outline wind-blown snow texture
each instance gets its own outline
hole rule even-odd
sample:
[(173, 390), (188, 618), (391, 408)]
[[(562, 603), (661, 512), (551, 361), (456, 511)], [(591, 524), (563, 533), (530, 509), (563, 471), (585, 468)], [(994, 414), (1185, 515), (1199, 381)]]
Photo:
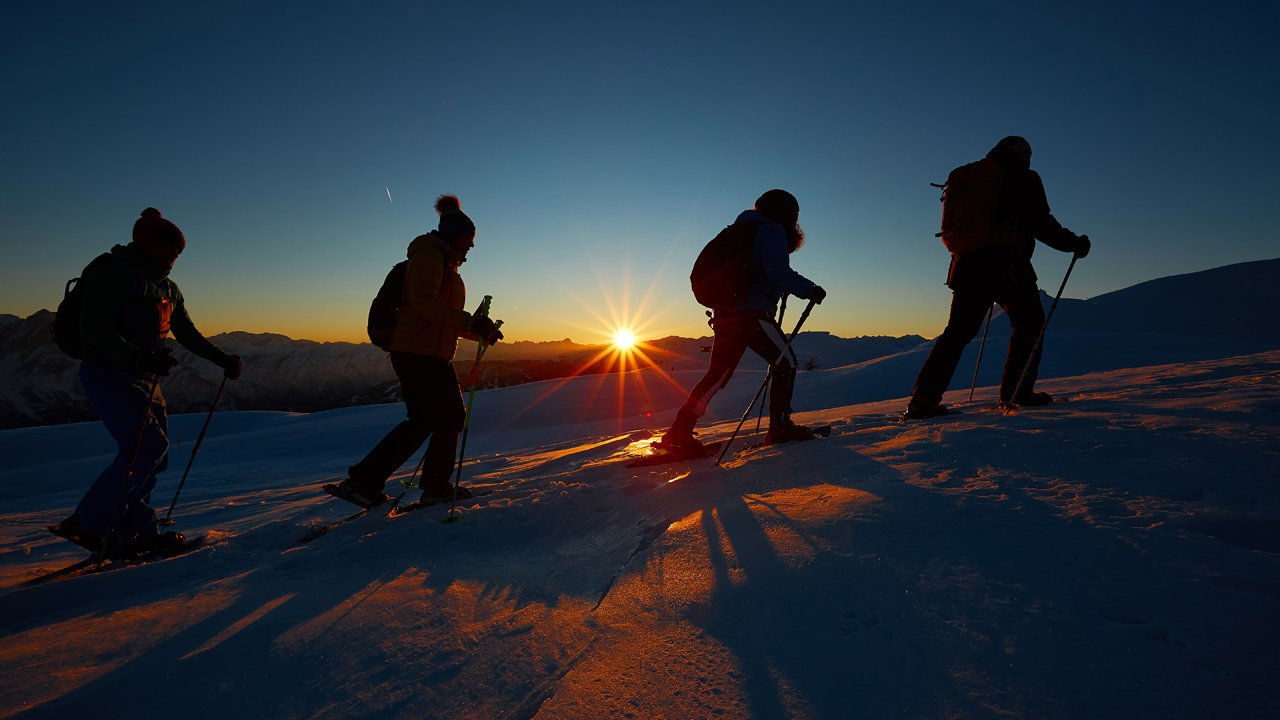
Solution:
[[(396, 404), (304, 415), (242, 412), (216, 416), (177, 514), (182, 530), (209, 533), (209, 547), (175, 560), (26, 588), (20, 582), (82, 556), (39, 530), (67, 513), (112, 449), (95, 423), (0, 432), (0, 699), (0, 717), (471, 718), (745, 717), (1264, 718), (1280, 716), (1280, 631), (1280, 350), (1234, 358), (1102, 372), (1041, 383), (1070, 402), (1007, 417), (987, 410), (994, 388), (958, 417), (904, 425), (889, 420), (905, 400), (856, 404), (863, 384), (880, 381), (885, 363), (800, 374), (800, 421), (836, 424), (831, 439), (732, 454), (722, 470), (706, 460), (640, 469), (625, 468), (626, 451), (669, 417), (612, 414), (620, 380), (631, 396), (666, 385), (653, 374), (538, 384), (479, 393), (466, 482), (494, 492), (463, 504), (463, 522), (442, 525), (445, 509), (362, 518), (304, 546), (294, 542), (312, 525), (345, 516), (352, 508), (319, 492), (319, 483), (339, 477), (403, 412)], [(155, 495), (167, 506), (203, 417), (175, 417), (173, 460)], [(718, 417), (736, 416), (761, 380), (759, 372), (743, 371), (725, 394)], [(705, 425), (706, 439), (725, 439), (734, 423)]]

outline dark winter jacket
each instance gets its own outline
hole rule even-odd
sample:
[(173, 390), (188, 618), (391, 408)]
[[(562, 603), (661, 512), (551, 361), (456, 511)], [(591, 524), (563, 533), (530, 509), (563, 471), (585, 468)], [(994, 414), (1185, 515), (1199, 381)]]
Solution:
[(1030, 262), (1038, 240), (1061, 252), (1073, 252), (1080, 248), (1080, 237), (1064, 228), (1051, 213), (1041, 178), (1035, 171), (1018, 167), (1009, 167), (1004, 172), (993, 215), (994, 231), (1004, 236), (999, 242), (975, 252), (953, 258), (946, 285), (954, 289), (986, 288), (1036, 283), (1037, 277)]
[(85, 345), (83, 365), (97, 367), (111, 367), (136, 371), (140, 359), (147, 353), (161, 348), (170, 332), (186, 348), (196, 355), (220, 364), (227, 362), (227, 356), (211, 344), (194, 325), (185, 307), (183, 296), (176, 283), (169, 279), (167, 270), (158, 270), (132, 245), (115, 245), (108, 260), (79, 281), (84, 293), (80, 332)]
[(397, 317), (389, 348), (392, 352), (406, 352), (453, 361), (459, 337), (476, 338), (467, 329), (472, 318), (464, 309), (466, 297), (465, 285), (458, 271), (461, 259), (452, 246), (441, 238), (436, 231), (414, 238), (407, 250), (408, 262), (405, 277), (405, 293), (403, 309)]
[(759, 223), (755, 237), (755, 244), (751, 264), (752, 274), (745, 302), (734, 310), (758, 312), (771, 317), (776, 314), (777, 304), (785, 293), (806, 299), (812, 296), (817, 285), (792, 269), (789, 263), (788, 240), (786, 229), (755, 210), (746, 210), (738, 216), (735, 223)]

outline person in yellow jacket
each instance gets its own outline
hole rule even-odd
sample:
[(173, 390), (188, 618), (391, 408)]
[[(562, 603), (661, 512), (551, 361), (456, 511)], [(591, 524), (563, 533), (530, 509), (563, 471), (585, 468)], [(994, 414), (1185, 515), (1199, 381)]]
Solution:
[[(400, 384), (408, 418), (397, 425), (360, 461), (349, 468), (348, 478), (336, 486), (334, 494), (358, 505), (372, 507), (384, 501), (384, 483), (430, 437), (422, 471), (421, 483), (423, 498), (452, 497), (455, 491), (450, 481), (465, 414), (460, 385), (452, 364), (459, 336), (493, 345), (504, 336), (488, 316), (465, 312), (465, 286), (458, 269), (475, 243), (476, 227), (462, 210), (457, 196), (442, 195), (434, 206), (440, 217), (437, 229), (414, 239), (408, 247), (403, 300), (389, 345), (390, 359)], [(465, 488), (458, 488), (458, 497), (470, 497)]]

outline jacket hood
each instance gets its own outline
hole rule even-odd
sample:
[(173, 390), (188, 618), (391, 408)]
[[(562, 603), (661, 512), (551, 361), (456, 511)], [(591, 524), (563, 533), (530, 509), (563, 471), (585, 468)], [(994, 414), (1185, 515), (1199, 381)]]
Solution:
[(434, 231), (418, 236), (410, 243), (407, 249), (407, 257), (411, 257), (420, 250), (429, 247), (437, 248), (442, 254), (448, 264), (455, 266), (460, 265), (460, 256), (454, 249), (452, 245), (444, 240)]
[(761, 213), (757, 210), (753, 209), (749, 209), (742, 212), (735, 221), (735, 223), (751, 222), (752, 223), (777, 223), (777, 221), (770, 218)]
[(140, 272), (143, 276), (152, 281), (159, 281), (168, 277), (169, 273), (168, 269), (158, 267), (147, 259), (134, 244), (125, 245), (117, 244), (110, 251), (113, 258), (129, 271)]

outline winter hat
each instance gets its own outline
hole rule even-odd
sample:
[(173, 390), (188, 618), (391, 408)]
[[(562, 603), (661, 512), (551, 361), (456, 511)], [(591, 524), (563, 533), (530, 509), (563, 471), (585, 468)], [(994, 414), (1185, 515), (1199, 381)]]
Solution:
[(461, 209), (459, 199), (452, 195), (440, 195), (435, 204), (435, 208), (440, 217), (437, 233), (443, 238), (452, 240), (457, 237), (474, 234), (476, 230), (474, 223)]
[(772, 189), (760, 196), (755, 203), (755, 209), (767, 217), (787, 227), (793, 226), (798, 222), (799, 208), (798, 200), (790, 193), (781, 189)]
[(177, 245), (179, 252), (185, 249), (185, 239), (180, 229), (172, 222), (163, 218), (159, 210), (149, 207), (142, 211), (132, 230), (132, 242), (138, 245), (143, 245), (163, 243)]

